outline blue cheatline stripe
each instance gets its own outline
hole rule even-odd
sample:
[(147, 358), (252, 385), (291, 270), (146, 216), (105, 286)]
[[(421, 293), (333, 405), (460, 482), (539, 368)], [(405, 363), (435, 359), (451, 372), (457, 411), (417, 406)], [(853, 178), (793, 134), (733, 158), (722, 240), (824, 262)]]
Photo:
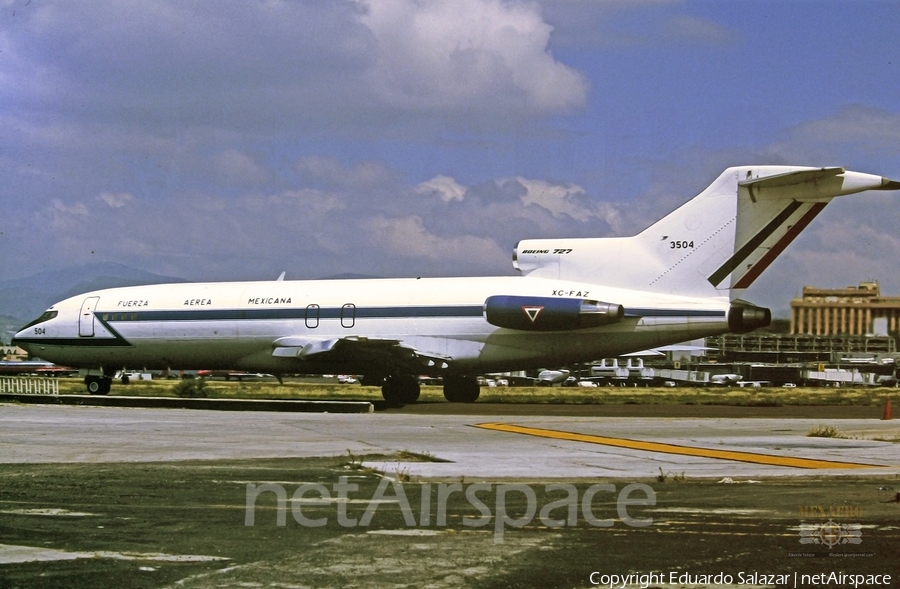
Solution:
[[(339, 319), (353, 316), (357, 319), (366, 318), (382, 319), (387, 318), (400, 318), (483, 317), (483, 305), (467, 305), (463, 306), (376, 307), (339, 308), (335, 307), (310, 309), (305, 308), (177, 310), (121, 312), (97, 312), (103, 321), (116, 322), (212, 321), (223, 320), (265, 320), (317, 318), (321, 320), (330, 319)], [(626, 317), (706, 317), (723, 318), (727, 313), (723, 310), (647, 309), (633, 308), (626, 310)]]
[(19, 338), (15, 341), (27, 344), (50, 346), (68, 346), (91, 347), (132, 347), (132, 344), (121, 338), (106, 338), (82, 337), (80, 338)]
[(141, 322), (243, 320), (301, 319), (307, 318), (334, 319), (351, 316), (358, 318), (407, 318), (430, 317), (481, 317), (483, 313), (483, 305), (461, 306), (382, 307), (317, 308), (235, 309), (179, 310), (123, 312), (110, 312), (98, 311), (97, 314), (109, 321), (137, 321)]

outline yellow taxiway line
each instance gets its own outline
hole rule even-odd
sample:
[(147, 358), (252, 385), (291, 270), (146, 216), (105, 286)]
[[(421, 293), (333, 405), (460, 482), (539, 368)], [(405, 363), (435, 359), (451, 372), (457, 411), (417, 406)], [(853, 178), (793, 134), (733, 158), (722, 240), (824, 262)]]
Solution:
[(777, 466), (814, 469), (860, 469), (884, 467), (880, 465), (865, 464), (784, 456), (738, 451), (712, 449), (664, 443), (616, 438), (539, 428), (535, 428), (503, 423), (484, 423), (473, 425), (479, 428), (510, 433), (514, 433), (545, 438), (573, 441), (652, 452), (737, 461)]

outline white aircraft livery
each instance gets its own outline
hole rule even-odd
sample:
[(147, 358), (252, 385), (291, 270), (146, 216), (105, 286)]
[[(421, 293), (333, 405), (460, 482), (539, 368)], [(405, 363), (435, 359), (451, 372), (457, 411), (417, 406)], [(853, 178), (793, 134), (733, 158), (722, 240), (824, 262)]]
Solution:
[(899, 190), (900, 182), (834, 167), (749, 166), (728, 168), (703, 192), (634, 237), (521, 240), (512, 261), (522, 276), (486, 277), (196, 283), (138, 286), (94, 291), (59, 302), (15, 335), (14, 342), (36, 356), (63, 365), (87, 369), (86, 387), (93, 394), (108, 394), (113, 374), (124, 368), (223, 369), (276, 374), (363, 374), (365, 383), (380, 383), (385, 400), (392, 404), (412, 403), (419, 397), (419, 375), (443, 377), (445, 398), (453, 402), (473, 402), (480, 395), (476, 374), (568, 365), (725, 333), (749, 331), (771, 323), (770, 310), (741, 301), (741, 294), (834, 197), (870, 190)]

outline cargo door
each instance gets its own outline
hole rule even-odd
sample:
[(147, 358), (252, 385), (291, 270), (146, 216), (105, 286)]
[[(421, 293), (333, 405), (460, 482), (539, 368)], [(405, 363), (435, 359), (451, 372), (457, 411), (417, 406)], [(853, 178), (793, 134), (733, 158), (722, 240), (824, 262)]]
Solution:
[(79, 336), (84, 337), (93, 337), (95, 333), (94, 330), (94, 323), (95, 319), (94, 312), (97, 306), (100, 297), (89, 297), (84, 300), (79, 317)]

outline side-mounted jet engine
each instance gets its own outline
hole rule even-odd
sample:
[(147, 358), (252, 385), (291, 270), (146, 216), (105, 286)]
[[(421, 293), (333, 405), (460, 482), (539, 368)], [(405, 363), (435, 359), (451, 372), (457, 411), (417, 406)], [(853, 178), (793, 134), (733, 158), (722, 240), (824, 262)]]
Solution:
[(484, 316), (489, 324), (503, 328), (530, 331), (563, 331), (604, 326), (619, 322), (624, 317), (625, 311), (621, 305), (593, 300), (572, 298), (532, 297), (508, 295), (496, 295), (488, 298), (484, 305)]

